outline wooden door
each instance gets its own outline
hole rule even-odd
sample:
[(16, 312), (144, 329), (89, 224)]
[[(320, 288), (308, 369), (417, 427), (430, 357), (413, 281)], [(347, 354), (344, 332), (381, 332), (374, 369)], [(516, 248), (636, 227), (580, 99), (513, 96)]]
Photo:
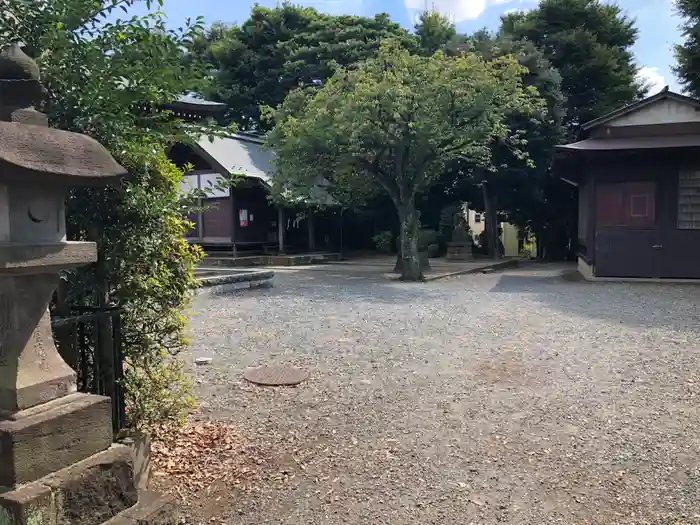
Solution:
[(657, 277), (659, 273), (659, 263), (661, 243), (656, 214), (657, 187), (655, 182), (626, 182), (601, 184), (596, 185), (596, 237), (595, 270), (597, 276), (606, 277)]

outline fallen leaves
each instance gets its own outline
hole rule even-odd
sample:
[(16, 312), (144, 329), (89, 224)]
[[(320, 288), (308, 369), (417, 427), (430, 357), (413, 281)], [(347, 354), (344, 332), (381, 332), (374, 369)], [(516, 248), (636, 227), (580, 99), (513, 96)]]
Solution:
[(263, 461), (257, 454), (250, 438), (245, 436), (233, 425), (219, 421), (191, 422), (178, 431), (159, 434), (152, 442), (151, 451), (151, 458), (154, 476), (161, 479), (169, 489), (185, 501), (217, 484), (232, 485), (241, 483), (241, 479), (251, 474), (251, 466), (260, 465)]

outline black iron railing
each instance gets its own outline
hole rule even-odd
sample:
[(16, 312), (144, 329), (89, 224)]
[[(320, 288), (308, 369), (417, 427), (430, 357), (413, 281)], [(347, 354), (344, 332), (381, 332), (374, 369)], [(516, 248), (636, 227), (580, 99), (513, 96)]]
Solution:
[(108, 308), (86, 308), (74, 309), (69, 317), (54, 317), (52, 324), (55, 340), (61, 354), (68, 363), (77, 373), (78, 391), (107, 396), (112, 399), (112, 421), (115, 435), (125, 427), (125, 407), (122, 383), (124, 364), (124, 357), (122, 344), (121, 309), (117, 307)]

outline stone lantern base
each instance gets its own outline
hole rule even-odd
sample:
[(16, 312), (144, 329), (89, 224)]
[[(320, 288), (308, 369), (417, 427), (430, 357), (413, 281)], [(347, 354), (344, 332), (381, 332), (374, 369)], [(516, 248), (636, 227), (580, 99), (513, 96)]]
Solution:
[[(148, 491), (138, 492), (134, 480), (134, 462), (132, 448), (122, 444), (111, 444), (111, 435), (107, 448), (82, 460), (30, 482), (22, 484), (6, 492), (0, 492), (0, 524), (25, 525), (175, 525), (180, 522), (178, 506), (173, 498)], [(36, 458), (24, 458), (37, 465), (42, 459), (50, 460), (60, 456), (59, 454), (43, 455), (39, 451)], [(88, 396), (95, 399), (100, 396)], [(83, 427), (86, 432), (90, 427)]]
[(451, 261), (468, 261), (473, 259), (472, 246), (470, 241), (453, 241), (447, 243), (447, 247), (446, 260)]
[(116, 181), (127, 173), (98, 142), (84, 135), (48, 128), (48, 118), (37, 110), (43, 98), (38, 66), (16, 44), (0, 50), (0, 525), (171, 525), (177, 522), (172, 500), (136, 491), (131, 447), (112, 444), (111, 399), (76, 392), (76, 373), (62, 360), (54, 344), (48, 307), (61, 271), (97, 261), (96, 244), (66, 241), (65, 200), (69, 187)]

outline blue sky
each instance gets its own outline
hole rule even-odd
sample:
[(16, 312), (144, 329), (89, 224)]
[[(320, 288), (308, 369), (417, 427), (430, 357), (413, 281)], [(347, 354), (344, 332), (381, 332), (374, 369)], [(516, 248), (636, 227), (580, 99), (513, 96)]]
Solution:
[[(653, 84), (653, 91), (657, 91), (667, 84), (674, 90), (681, 90), (670, 69), (674, 63), (672, 45), (680, 40), (678, 29), (680, 20), (675, 14), (672, 0), (618, 0), (618, 4), (631, 16), (637, 20), (640, 36), (634, 51), (641, 69), (640, 74)], [(511, 10), (531, 8), (537, 4), (537, 0), (427, 0), (428, 4), (451, 17), (457, 25), (459, 31), (468, 32), (483, 27), (494, 28), (498, 26), (500, 15)], [(325, 12), (370, 15), (380, 12), (389, 12), (393, 19), (408, 28), (412, 27), (417, 12), (426, 6), (426, 0), (298, 0), (294, 2), (311, 6)], [(204, 16), (207, 22), (223, 21), (231, 23), (242, 22), (247, 16), (254, 2), (247, 0), (164, 0), (163, 9), (173, 24), (179, 24), (188, 17)], [(278, 2), (273, 0), (259, 0), (260, 5), (273, 6)], [(146, 11), (142, 6), (138, 11)]]

